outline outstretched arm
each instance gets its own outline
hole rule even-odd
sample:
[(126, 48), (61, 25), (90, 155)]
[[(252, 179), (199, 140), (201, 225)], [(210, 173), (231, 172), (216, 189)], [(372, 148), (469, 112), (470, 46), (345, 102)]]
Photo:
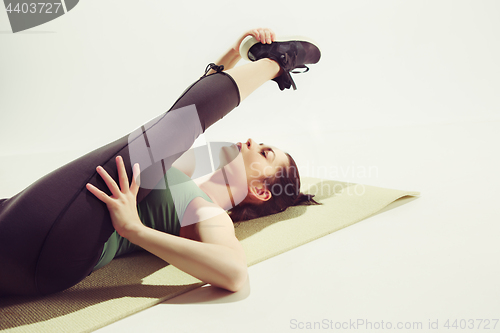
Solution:
[[(247, 280), (247, 268), (245, 255), (241, 246), (235, 236), (231, 220), (227, 214), (221, 214), (198, 224), (209, 224), (218, 226), (216, 235), (214, 228), (207, 228), (199, 234), (204, 241), (200, 242), (172, 235), (155, 230), (143, 225), (138, 216), (136, 204), (136, 197), (139, 187), (136, 180), (139, 173), (139, 165), (134, 165), (134, 174), (132, 178), (132, 183), (129, 187), (128, 180), (122, 158), (118, 156), (116, 160), (120, 187), (102, 167), (96, 169), (106, 183), (113, 196), (109, 196), (91, 184), (87, 184), (87, 189), (107, 205), (113, 225), (118, 234), (187, 273), (207, 283), (232, 291), (238, 291)], [(191, 202), (196, 203), (196, 198)]]
[[(131, 233), (127, 238), (133, 243), (173, 265), (183, 271), (207, 283), (235, 292), (242, 288), (247, 279), (247, 264), (245, 254), (241, 245), (235, 236), (233, 224), (227, 212), (204, 221), (197, 222), (195, 226), (202, 241), (198, 241), (176, 236), (145, 227), (139, 228), (137, 232)], [(191, 202), (196, 201), (205, 200), (201, 198), (196, 198)]]
[[(266, 28), (259, 28), (246, 31), (228, 51), (222, 56), (217, 60), (216, 65), (223, 65), (225, 70), (233, 68), (241, 59), (239, 52), (239, 48), (241, 43), (247, 36), (251, 35), (262, 43), (270, 44), (274, 41), (276, 36), (273, 30)], [(214, 73), (216, 71), (212, 70), (208, 74)]]

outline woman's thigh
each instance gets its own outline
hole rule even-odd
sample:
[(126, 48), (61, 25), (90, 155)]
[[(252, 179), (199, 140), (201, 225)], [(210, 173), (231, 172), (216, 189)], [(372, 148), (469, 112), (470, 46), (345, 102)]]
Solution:
[(116, 169), (113, 158), (118, 154), (127, 156), (127, 136), (71, 162), (43, 177), (13, 197), (2, 203), (0, 214), (0, 263), (3, 272), (0, 276), (0, 294), (46, 294), (65, 289), (73, 285), (89, 274), (94, 264), (99, 258), (100, 250), (113, 231), (113, 229), (106, 206), (85, 189), (85, 183), (90, 182), (104, 189), (105, 185), (96, 172), (95, 167), (100, 164), (112, 175), (116, 177)]
[[(239, 104), (239, 93), (236, 84), (229, 75), (219, 73), (203, 77), (186, 90), (169, 111), (157, 117), (129, 135), (85, 155), (46, 175), (12, 198), (0, 202), (0, 264), (2, 272), (0, 276), (0, 294), (23, 294), (27, 295), (48, 294), (66, 289), (77, 283), (90, 273), (100, 256), (104, 244), (114, 231), (106, 205), (92, 195), (85, 187), (86, 183), (92, 183), (109, 194), (106, 184), (96, 172), (96, 166), (101, 165), (113, 178), (117, 179), (115, 157), (119, 155), (123, 157), (129, 180), (132, 174), (132, 165), (136, 162), (143, 163), (140, 168), (148, 175), (147, 165), (158, 166), (161, 160), (162, 168), (159, 175), (155, 172), (149, 172), (153, 178), (162, 176), (179, 155), (190, 147), (197, 136)], [(141, 186), (138, 196), (139, 202), (151, 191), (147, 186)], [(185, 116), (194, 110), (197, 116), (189, 118)]]

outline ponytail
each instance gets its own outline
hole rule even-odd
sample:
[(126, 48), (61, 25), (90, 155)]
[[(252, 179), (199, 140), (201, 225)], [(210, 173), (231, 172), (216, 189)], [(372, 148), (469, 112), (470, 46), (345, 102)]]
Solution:
[(301, 205), (310, 205), (314, 204), (318, 205), (321, 204), (317, 202), (312, 198), (316, 195), (309, 194), (305, 194), (301, 192), (299, 194), (292, 204), (292, 206)]

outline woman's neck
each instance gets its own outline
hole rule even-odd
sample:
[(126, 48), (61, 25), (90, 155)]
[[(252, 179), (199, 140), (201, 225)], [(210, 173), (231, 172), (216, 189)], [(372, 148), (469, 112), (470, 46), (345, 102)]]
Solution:
[(229, 210), (243, 201), (246, 197), (248, 193), (246, 174), (237, 168), (232, 168), (227, 166), (217, 170), (213, 173), (195, 179), (194, 181), (200, 189), (206, 193), (213, 202), (225, 210)]

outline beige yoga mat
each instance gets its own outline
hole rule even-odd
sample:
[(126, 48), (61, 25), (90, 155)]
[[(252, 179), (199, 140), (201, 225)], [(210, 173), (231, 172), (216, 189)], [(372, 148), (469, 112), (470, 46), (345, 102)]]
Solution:
[[(43, 298), (14, 298), (0, 299), (0, 329), (12, 332), (90, 332), (144, 309), (203, 285), (200, 281), (146, 252), (141, 252), (115, 259), (108, 265), (95, 272), (77, 285), (63, 292)], [(419, 195), (419, 193), (311, 178), (302, 177), (302, 190), (307, 193), (316, 194), (316, 199), (324, 205), (319, 205), (291, 207), (284, 212), (270, 216), (236, 224), (236, 233), (245, 248), (249, 266), (257, 263), (355, 223), (380, 211), (395, 201), (402, 197)]]

